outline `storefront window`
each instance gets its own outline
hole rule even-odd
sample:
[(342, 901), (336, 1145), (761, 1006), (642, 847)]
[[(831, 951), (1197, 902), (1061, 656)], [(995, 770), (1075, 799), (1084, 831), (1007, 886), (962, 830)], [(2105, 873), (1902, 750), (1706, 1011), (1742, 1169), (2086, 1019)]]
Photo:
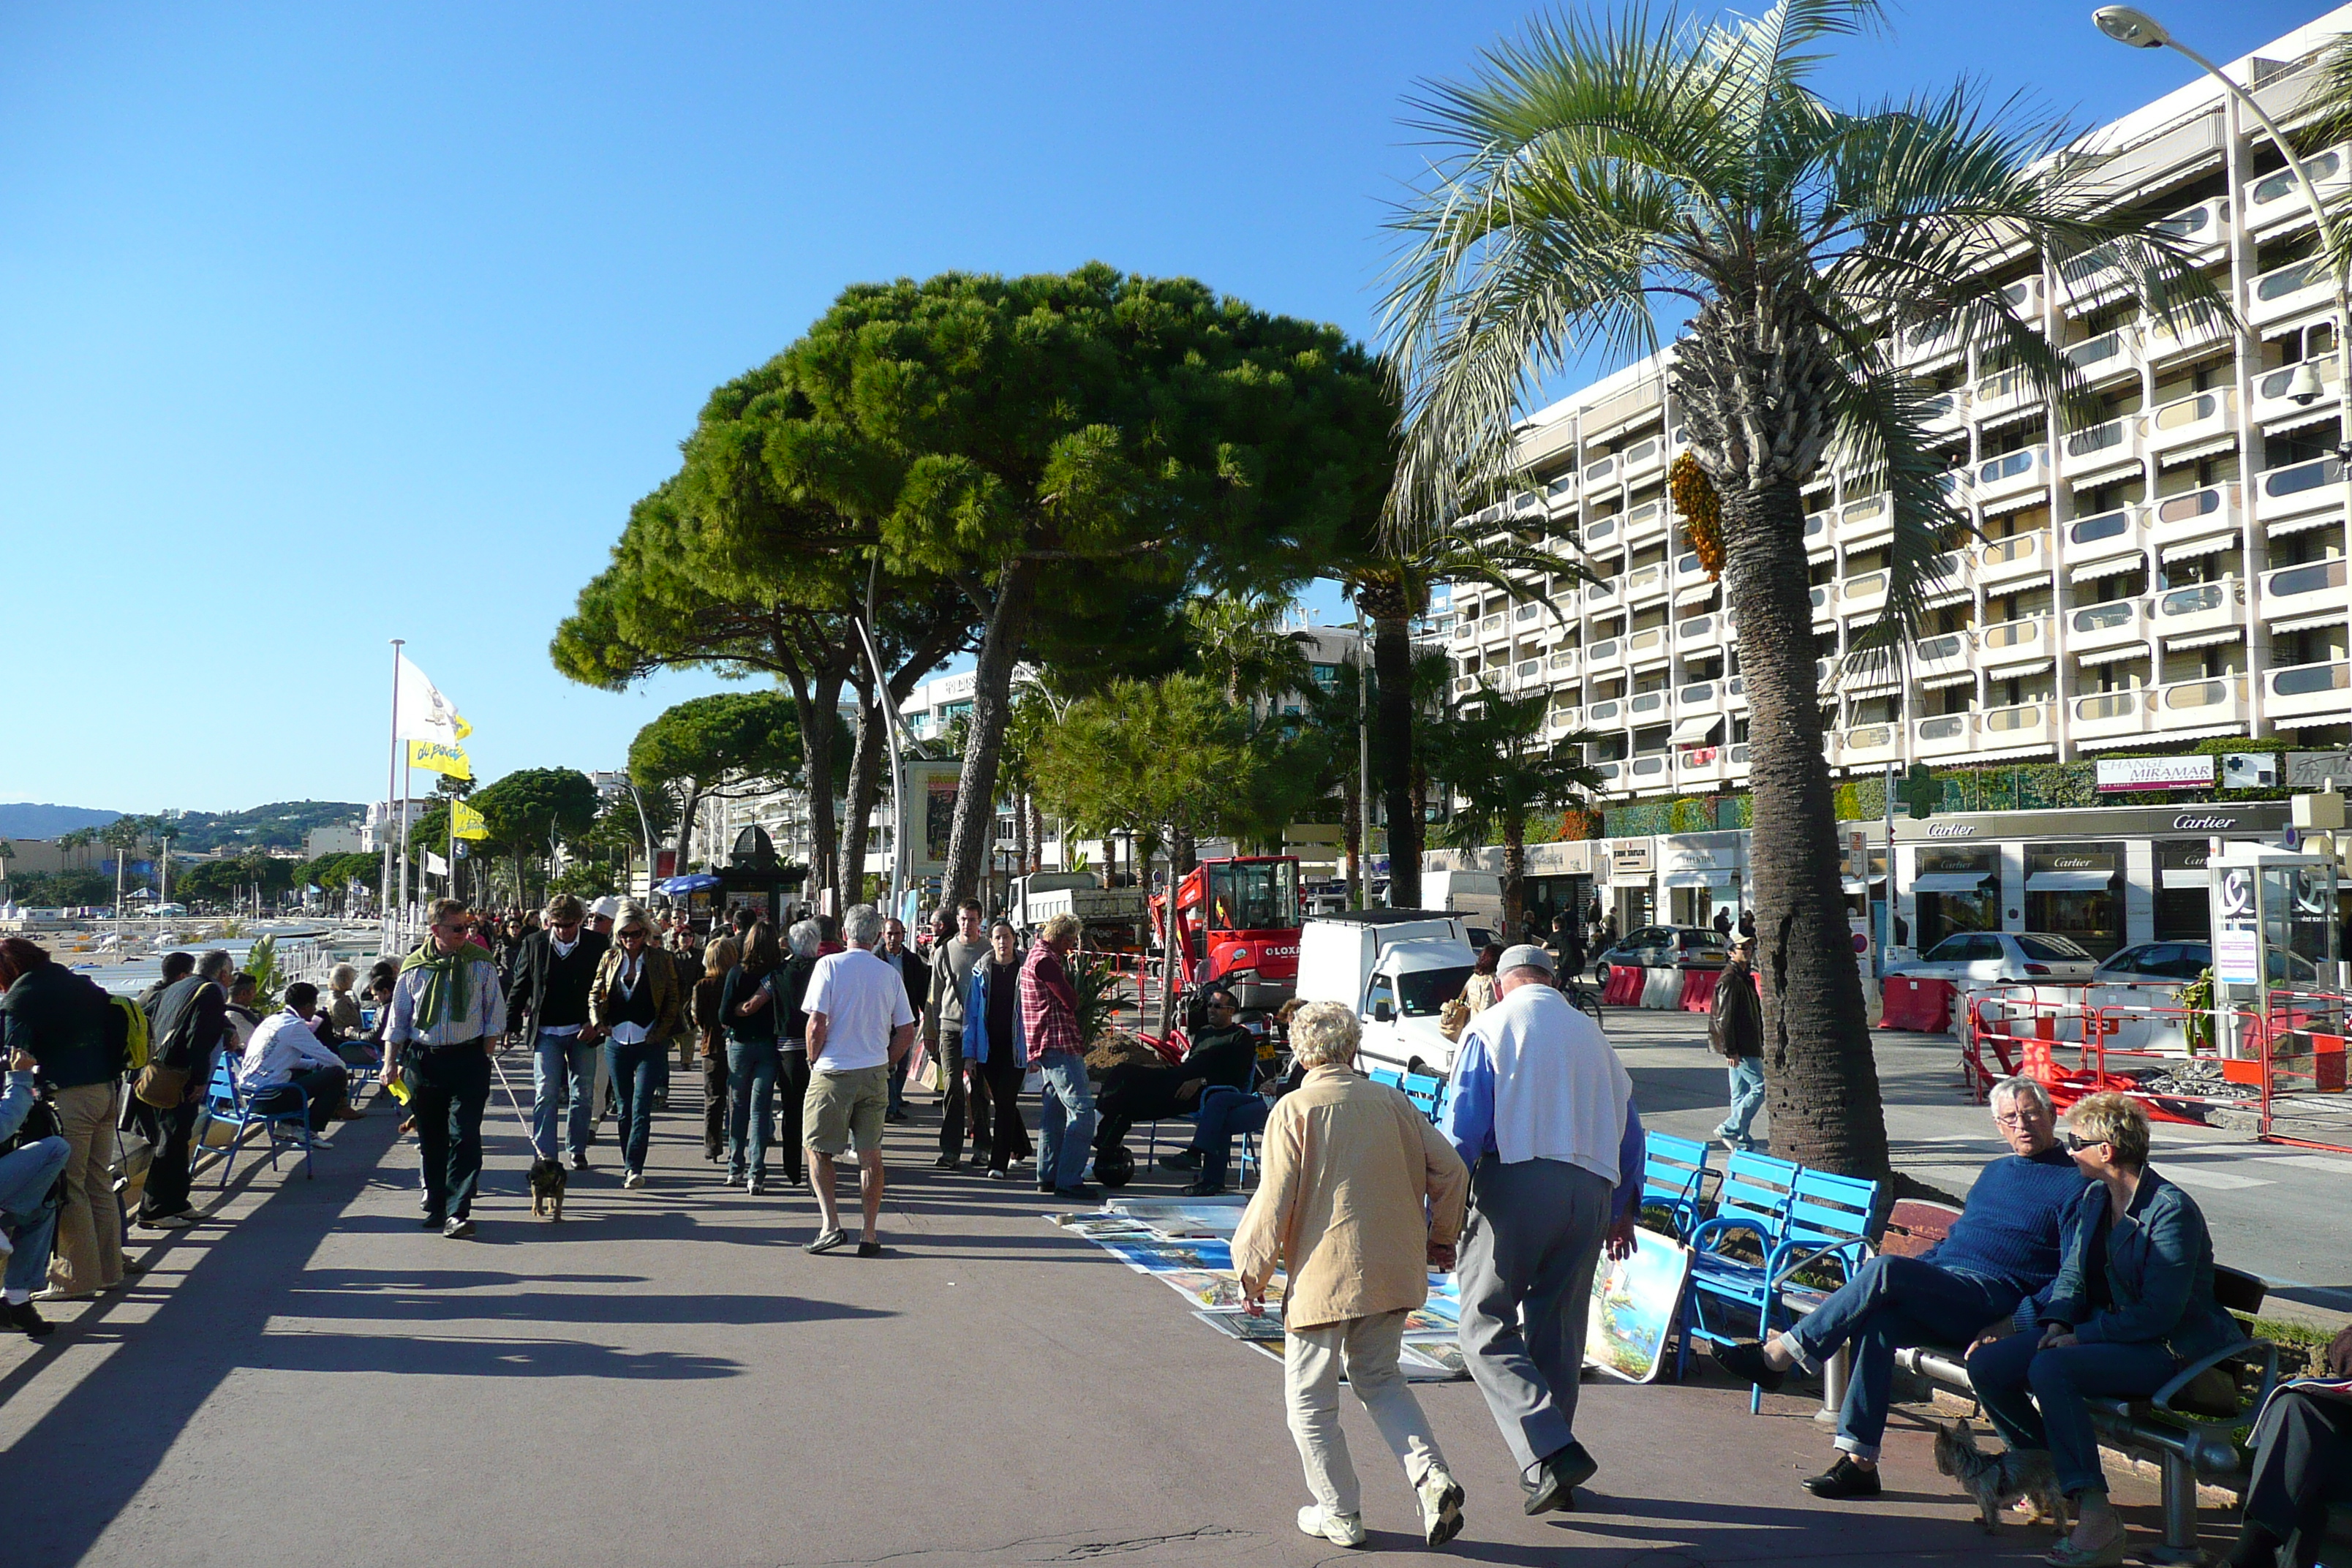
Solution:
[(2210, 902), (2208, 843), (2207, 839), (2157, 843), (2157, 885), (2154, 900), (2154, 940), (2160, 942), (2208, 942), (2210, 938)]
[(1917, 854), (1913, 888), (1916, 915), (1916, 946), (1923, 953), (1954, 933), (2000, 930), (2000, 883), (1997, 851), (1988, 847), (1967, 849), (1923, 849)]
[(2124, 945), (2123, 845), (2112, 842), (2074, 845), (2028, 845), (2026, 855), (2026, 929), (2066, 937), (2102, 960)]

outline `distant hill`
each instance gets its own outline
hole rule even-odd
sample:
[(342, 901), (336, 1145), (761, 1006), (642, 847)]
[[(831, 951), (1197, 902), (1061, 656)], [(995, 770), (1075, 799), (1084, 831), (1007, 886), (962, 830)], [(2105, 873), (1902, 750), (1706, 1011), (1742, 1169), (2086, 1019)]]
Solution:
[(0, 837), (47, 839), (85, 827), (102, 827), (122, 816), (121, 812), (30, 803), (0, 803)]

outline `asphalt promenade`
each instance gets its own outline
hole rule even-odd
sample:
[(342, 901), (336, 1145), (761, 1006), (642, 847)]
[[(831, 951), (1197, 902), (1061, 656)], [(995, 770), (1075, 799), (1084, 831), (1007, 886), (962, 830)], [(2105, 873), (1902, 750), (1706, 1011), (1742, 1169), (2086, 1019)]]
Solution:
[[(1312, 1564), (1351, 1555), (1294, 1530), (1305, 1490), (1281, 1414), (1279, 1367), (1189, 1319), (1176, 1293), (1045, 1224), (1034, 1187), (929, 1171), (936, 1113), (893, 1131), (885, 1258), (806, 1257), (814, 1205), (791, 1189), (756, 1198), (721, 1187), (699, 1152), (698, 1092), (681, 1075), (675, 1110), (658, 1121), (646, 1188), (625, 1192), (609, 1158), (573, 1184), (563, 1223), (530, 1219), (515, 1113), (495, 1098), (478, 1239), (455, 1243), (418, 1228), (415, 1155), (386, 1102), (342, 1131), (312, 1179), (245, 1161), (225, 1194), (208, 1171), (198, 1187), (220, 1222), (137, 1248), (148, 1272), (100, 1303), (52, 1309), (65, 1327), (44, 1343), (0, 1341), (0, 1566), (278, 1564), (756, 1565)], [(1603, 1464), (1578, 1514), (1524, 1518), (1506, 1451), (1471, 1384), (1417, 1385), (1469, 1500), (1465, 1535), (1439, 1554), (1421, 1547), (1409, 1495), (1360, 1409), (1345, 1406), (1376, 1552), (1522, 1566), (2034, 1562), (2051, 1537), (2017, 1524), (1989, 1539), (1930, 1458), (1927, 1426), (1899, 1415), (1889, 1436), (1889, 1497), (1874, 1507), (1818, 1503), (1796, 1484), (1826, 1462), (1812, 1398), (1781, 1396), (1749, 1416), (1745, 1392), (1706, 1372), (1685, 1386), (1587, 1379), (1578, 1430)], [(2154, 1489), (2126, 1479), (2117, 1494), (2152, 1531)], [(1172, 1189), (1156, 1172), (1129, 1190)]]

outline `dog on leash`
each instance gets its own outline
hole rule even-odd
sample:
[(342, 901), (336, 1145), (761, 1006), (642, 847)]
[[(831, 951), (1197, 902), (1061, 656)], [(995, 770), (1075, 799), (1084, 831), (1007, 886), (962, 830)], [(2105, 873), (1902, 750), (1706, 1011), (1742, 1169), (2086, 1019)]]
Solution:
[(567, 1175), (560, 1160), (535, 1157), (529, 1170), (529, 1181), (531, 1195), (531, 1212), (535, 1217), (543, 1215), (551, 1220), (561, 1221)]
[(2044, 1450), (2010, 1450), (1989, 1456), (1978, 1450), (1969, 1422), (1964, 1419), (1938, 1426), (1933, 1452), (1938, 1472), (1956, 1479), (1979, 1507), (1982, 1530), (1989, 1534), (1996, 1531), (2001, 1509), (2022, 1500), (2030, 1506), (2027, 1522), (2050, 1522), (2063, 1535), (2069, 1528), (2064, 1496), (2056, 1480), (2050, 1455)]

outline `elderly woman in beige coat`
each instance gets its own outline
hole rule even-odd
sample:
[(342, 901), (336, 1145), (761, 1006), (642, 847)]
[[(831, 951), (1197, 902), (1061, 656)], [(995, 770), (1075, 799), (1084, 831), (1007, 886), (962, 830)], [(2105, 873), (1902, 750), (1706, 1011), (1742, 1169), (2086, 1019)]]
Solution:
[(1398, 1365), (1405, 1316), (1426, 1301), (1428, 1268), (1452, 1268), (1465, 1211), (1468, 1175), (1456, 1152), (1400, 1090), (1360, 1079), (1353, 1069), (1360, 1028), (1351, 1010), (1328, 1002), (1299, 1007), (1289, 1031), (1303, 1081), (1275, 1108), (1264, 1135), (1264, 1180), (1240, 1224), (1232, 1252), (1253, 1313), (1277, 1267), (1286, 1268), (1286, 1393), (1290, 1424), (1315, 1500), (1297, 1514), (1300, 1531), (1347, 1547), (1364, 1542), (1359, 1485), (1339, 1423), (1337, 1385), (1343, 1363), (1349, 1382), (1399, 1459), (1418, 1498), (1425, 1539), (1433, 1547), (1459, 1533), (1464, 1498)]

